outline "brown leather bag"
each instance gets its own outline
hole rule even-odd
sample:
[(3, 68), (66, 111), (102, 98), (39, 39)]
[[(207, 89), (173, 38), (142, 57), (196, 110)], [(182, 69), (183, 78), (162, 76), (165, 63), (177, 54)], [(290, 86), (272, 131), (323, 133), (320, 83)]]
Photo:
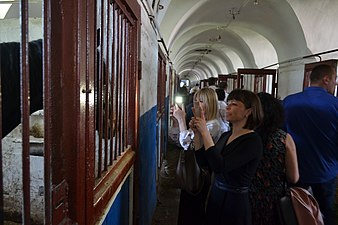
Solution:
[(279, 209), (281, 224), (286, 225), (324, 225), (323, 218), (319, 208), (319, 206), (316, 200), (309, 191), (303, 188), (299, 187), (292, 187), (286, 190), (286, 196), (282, 197), (279, 203)]

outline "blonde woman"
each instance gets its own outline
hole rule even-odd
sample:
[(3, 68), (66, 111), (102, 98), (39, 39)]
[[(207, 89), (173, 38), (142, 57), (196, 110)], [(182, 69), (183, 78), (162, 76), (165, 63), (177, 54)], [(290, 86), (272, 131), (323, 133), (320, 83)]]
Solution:
[[(181, 192), (177, 225), (204, 225), (206, 221), (205, 218), (205, 205), (208, 192), (210, 185), (210, 181), (204, 183), (204, 186), (201, 192), (196, 195), (192, 195), (188, 193), (183, 190)], [(199, 90), (195, 93), (193, 98), (194, 104), (193, 110), (194, 112), (194, 116), (200, 116), (200, 113), (203, 112), (206, 121), (206, 125), (212, 139), (216, 142), (219, 138), (221, 134), (221, 127), (219, 122), (217, 118), (218, 116), (218, 102), (216, 93), (213, 89), (205, 87)], [(177, 119), (179, 126), (180, 133), (179, 137), (179, 141), (182, 147), (187, 150), (194, 138), (194, 133), (192, 129), (188, 129), (186, 125), (186, 114), (183, 107), (180, 107), (176, 104), (173, 111), (173, 116)]]
[[(199, 90), (195, 93), (193, 101), (194, 101), (194, 106), (195, 116), (200, 116), (200, 107), (203, 107), (204, 115), (206, 122), (207, 127), (214, 141), (216, 142), (220, 136), (220, 124), (218, 120), (218, 101), (216, 93), (213, 89), (205, 87)], [(177, 119), (179, 126), (180, 133), (179, 140), (182, 147), (187, 150), (190, 144), (194, 137), (194, 133), (192, 129), (188, 129), (186, 125), (186, 113), (183, 107), (175, 105), (173, 115)]]

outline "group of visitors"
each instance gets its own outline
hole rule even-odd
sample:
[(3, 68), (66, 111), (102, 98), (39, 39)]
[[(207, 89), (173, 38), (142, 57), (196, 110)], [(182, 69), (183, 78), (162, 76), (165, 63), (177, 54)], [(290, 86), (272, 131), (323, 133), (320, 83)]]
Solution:
[(230, 127), (225, 131), (221, 129), (220, 121), (217, 117), (219, 109), (217, 95), (215, 89), (207, 87), (197, 90), (193, 98), (193, 116), (187, 122), (185, 110), (177, 106), (172, 108), (172, 115), (179, 128), (179, 142), (184, 149), (187, 149), (193, 140), (195, 155), (200, 167), (208, 168), (213, 178), (204, 188), (200, 194), (192, 196), (182, 191), (179, 211), (178, 224), (211, 225), (270, 225), (279, 224), (276, 205), (278, 200), (285, 194), (286, 184), (307, 188), (311, 187), (314, 196), (318, 202), (323, 216), (325, 225), (335, 225), (334, 206), (336, 187), (336, 180), (338, 173), (338, 98), (333, 95), (336, 86), (337, 78), (335, 68), (327, 65), (321, 65), (314, 68), (310, 76), (311, 85), (302, 92), (288, 96), (282, 101), (265, 92), (256, 94), (248, 90), (236, 89), (230, 92), (226, 99), (225, 118)]

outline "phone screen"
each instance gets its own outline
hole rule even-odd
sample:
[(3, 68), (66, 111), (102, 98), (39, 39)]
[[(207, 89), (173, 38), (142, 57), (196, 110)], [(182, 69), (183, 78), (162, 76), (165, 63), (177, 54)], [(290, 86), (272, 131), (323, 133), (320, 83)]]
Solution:
[(181, 96), (176, 96), (175, 99), (175, 103), (180, 104), (184, 103), (183, 102), (183, 97)]
[(200, 117), (200, 107), (199, 102), (194, 102), (194, 114), (196, 117)]
[(176, 96), (175, 99), (175, 103), (182, 111), (183, 108), (183, 104), (184, 106), (183, 101), (183, 97), (181, 96)]

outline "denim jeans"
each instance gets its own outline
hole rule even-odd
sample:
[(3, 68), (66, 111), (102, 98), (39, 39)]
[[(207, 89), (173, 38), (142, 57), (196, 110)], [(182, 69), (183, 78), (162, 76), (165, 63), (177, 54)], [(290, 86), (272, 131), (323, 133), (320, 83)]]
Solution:
[(335, 205), (336, 183), (336, 178), (323, 183), (317, 183), (301, 184), (302, 187), (311, 186), (313, 194), (319, 205), (321, 211), (323, 215), (325, 225), (337, 225), (335, 211)]

